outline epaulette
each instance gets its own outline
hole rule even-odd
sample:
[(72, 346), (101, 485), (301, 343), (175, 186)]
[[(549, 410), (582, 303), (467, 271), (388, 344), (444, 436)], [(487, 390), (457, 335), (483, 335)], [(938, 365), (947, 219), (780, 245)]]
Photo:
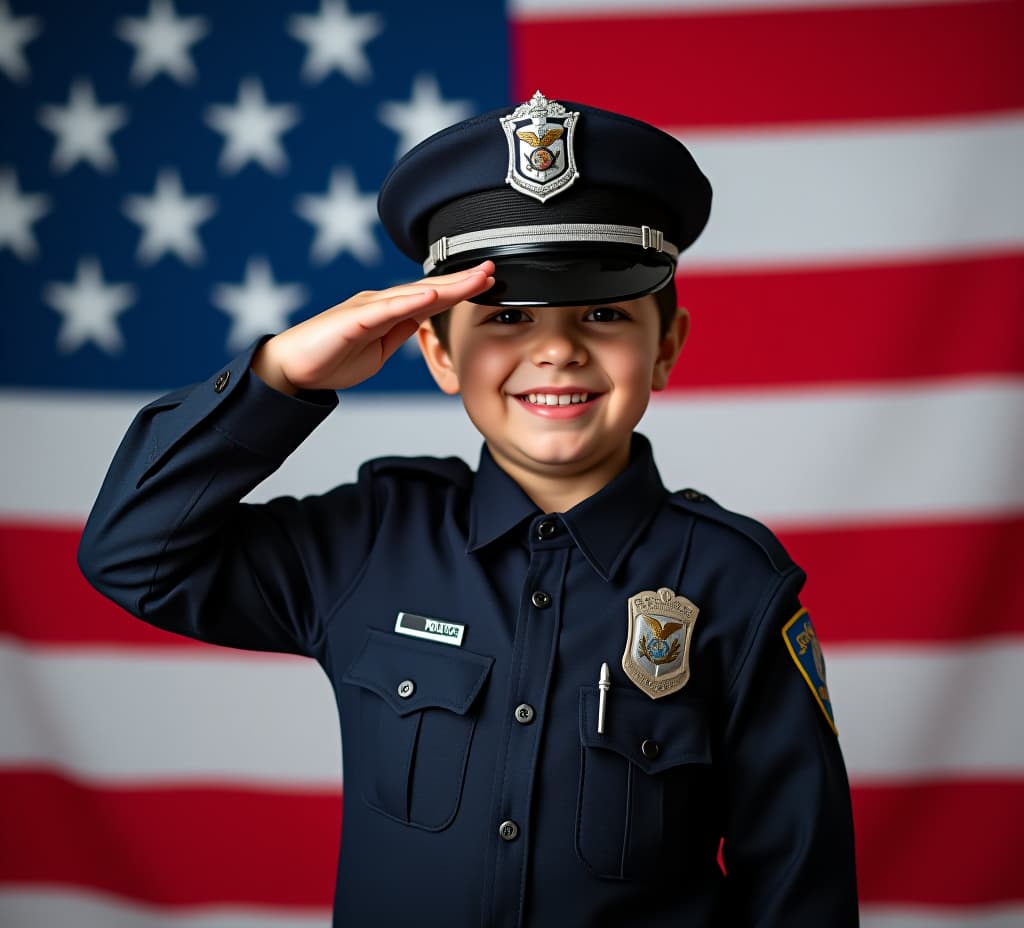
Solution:
[(419, 457), (389, 456), (370, 460), (364, 465), (374, 474), (397, 472), (439, 478), (447, 482), (468, 488), (473, 473), (464, 461), (457, 457), (438, 458), (425, 456)]
[(690, 487), (671, 494), (670, 499), (675, 506), (699, 517), (703, 517), (725, 526), (745, 536), (759, 546), (766, 555), (775, 570), (781, 573), (795, 565), (785, 548), (769, 528), (754, 519), (726, 509), (705, 494)]

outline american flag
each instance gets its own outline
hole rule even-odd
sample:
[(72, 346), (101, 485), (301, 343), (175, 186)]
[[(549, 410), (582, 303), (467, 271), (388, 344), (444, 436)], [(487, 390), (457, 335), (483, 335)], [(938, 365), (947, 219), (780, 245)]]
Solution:
[[(669, 486), (691, 485), (772, 525), (810, 576), (805, 595), (823, 643), (854, 800), (863, 921), (870, 928), (1007, 928), (1024, 925), (1024, 58), (1024, 1), (1012, 0), (513, 0), (507, 5), (479, 0), (301, 0), (288, 4), (137, 0), (78, 4), (0, 0), (0, 775), (0, 924), (14, 928), (326, 928), (343, 807), (337, 722), (325, 678), (311, 662), (202, 646), (138, 624), (87, 588), (74, 563), (78, 533), (115, 447), (136, 409), (159, 392), (206, 377), (258, 333), (278, 330), (354, 293), (417, 276), (388, 243), (374, 213), (375, 192), (396, 157), (428, 133), (468, 115), (526, 100), (538, 88), (551, 98), (599, 105), (654, 122), (685, 141), (716, 188), (710, 226), (681, 263), (677, 286), (694, 324), (669, 392), (658, 396), (642, 425)], [(352, 478), (360, 460), (385, 453), (477, 456), (478, 440), (457, 404), (433, 392), (421, 361), (409, 351), (351, 396), (256, 496), (315, 492)]]

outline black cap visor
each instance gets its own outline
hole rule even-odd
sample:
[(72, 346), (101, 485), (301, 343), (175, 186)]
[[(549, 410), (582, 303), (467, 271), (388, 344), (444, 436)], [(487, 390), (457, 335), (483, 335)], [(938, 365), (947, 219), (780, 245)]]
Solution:
[(430, 275), (454, 273), (474, 266), (486, 259), (494, 260), (496, 267), (494, 287), (472, 299), (474, 303), (493, 306), (573, 306), (623, 302), (654, 293), (673, 281), (676, 263), (670, 255), (650, 249), (612, 244), (604, 245), (565, 243), (538, 250), (536, 246), (512, 246), (475, 250), (444, 261)]

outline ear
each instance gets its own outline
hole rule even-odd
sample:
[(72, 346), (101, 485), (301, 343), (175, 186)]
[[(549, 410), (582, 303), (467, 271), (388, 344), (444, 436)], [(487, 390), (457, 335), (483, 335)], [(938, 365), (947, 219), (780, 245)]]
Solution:
[(421, 352), (431, 374), (440, 389), (448, 395), (454, 395), (459, 393), (460, 388), (457, 374), (448, 351), (442, 344), (429, 320), (420, 324), (417, 334), (418, 341)]
[(677, 311), (676, 318), (661, 342), (652, 377), (652, 390), (659, 391), (665, 389), (672, 369), (687, 338), (690, 326), (690, 318), (687, 310), (680, 307)]

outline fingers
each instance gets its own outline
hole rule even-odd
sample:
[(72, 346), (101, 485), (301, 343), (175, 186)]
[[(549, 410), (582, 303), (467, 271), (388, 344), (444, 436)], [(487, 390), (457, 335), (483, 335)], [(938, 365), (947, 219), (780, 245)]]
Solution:
[[(456, 274), (424, 279), (413, 284), (401, 285), (371, 294), (361, 295), (357, 313), (352, 314), (352, 319), (367, 335), (406, 319), (420, 322), (490, 288), (495, 282), (488, 270), (493, 270), (493, 262), (485, 262), (479, 266)], [(348, 309), (345, 303), (338, 308)]]
[(403, 296), (420, 293), (426, 290), (435, 290), (445, 296), (464, 289), (473, 295), (492, 285), (493, 281), (481, 287), (478, 281), (479, 275), (483, 274), (485, 281), (493, 276), (495, 269), (494, 263), (488, 260), (468, 269), (455, 273), (423, 278), (417, 281), (397, 285), (382, 291), (371, 291), (358, 295), (348, 302), (363, 305)]

